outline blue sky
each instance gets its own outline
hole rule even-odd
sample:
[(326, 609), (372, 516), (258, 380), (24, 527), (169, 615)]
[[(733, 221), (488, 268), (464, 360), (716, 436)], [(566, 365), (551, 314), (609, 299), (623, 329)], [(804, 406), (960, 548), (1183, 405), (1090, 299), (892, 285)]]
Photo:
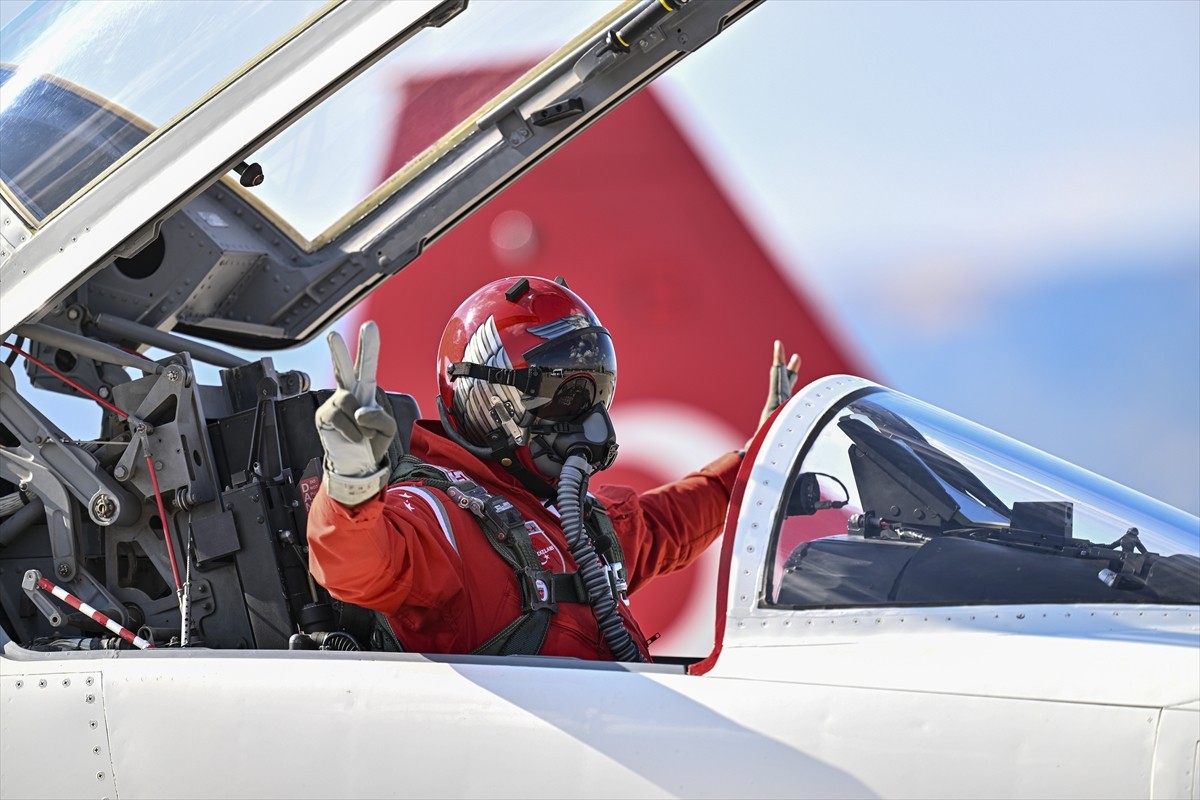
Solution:
[(774, 251), (886, 383), (1189, 511), (1200, 512), (1200, 2), (832, 2), (771, 0), (660, 82), (709, 162)]

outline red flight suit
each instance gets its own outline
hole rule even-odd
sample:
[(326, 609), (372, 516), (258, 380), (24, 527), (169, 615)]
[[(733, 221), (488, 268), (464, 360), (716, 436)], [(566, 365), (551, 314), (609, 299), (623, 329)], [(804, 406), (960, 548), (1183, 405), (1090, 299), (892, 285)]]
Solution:
[[(322, 485), (313, 502), (307, 523), (311, 573), (337, 599), (386, 613), (405, 650), (430, 653), (469, 653), (521, 616), (521, 600), (514, 570), (492, 549), (476, 518), (438, 490), (419, 483), (397, 483), (373, 499), (351, 508), (329, 498)], [(729, 453), (681, 480), (638, 495), (627, 487), (598, 487), (593, 493), (605, 506), (624, 552), (630, 593), (655, 577), (681, 569), (693, 562), (722, 531), (732, 485), (742, 461), (738, 453)], [(414, 425), (410, 450), (420, 460), (450, 471), (451, 480), (466, 478), (511, 502), (521, 513), (544, 568), (557, 572), (577, 571), (557, 516), (497, 463), (479, 459), (444, 436), (440, 423), (423, 420)], [(541, 655), (612, 659), (589, 604), (564, 601), (553, 614)], [(617, 604), (637, 645), (646, 653), (646, 641), (624, 604)]]

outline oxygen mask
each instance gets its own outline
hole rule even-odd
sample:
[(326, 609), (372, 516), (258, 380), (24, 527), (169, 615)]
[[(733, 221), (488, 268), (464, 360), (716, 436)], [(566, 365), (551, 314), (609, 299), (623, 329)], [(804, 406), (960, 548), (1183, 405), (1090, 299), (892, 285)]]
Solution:
[(553, 421), (540, 416), (529, 428), (531, 436), (530, 451), (539, 472), (548, 477), (554, 478), (559, 477), (563, 464), (569, 456), (577, 455), (586, 461), (592, 472), (604, 470), (611, 466), (615, 460), (618, 448), (615, 431), (606, 407), (603, 403), (596, 403), (590, 409), (570, 421), (563, 420)]

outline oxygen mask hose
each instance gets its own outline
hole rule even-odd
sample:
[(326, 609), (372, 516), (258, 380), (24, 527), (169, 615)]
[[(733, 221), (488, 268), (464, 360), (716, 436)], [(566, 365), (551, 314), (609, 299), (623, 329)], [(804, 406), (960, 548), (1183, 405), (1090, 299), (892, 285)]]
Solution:
[(638, 662), (645, 661), (617, 610), (616, 599), (604, 568), (584, 527), (583, 500), (591, 467), (587, 460), (578, 454), (567, 456), (562, 468), (557, 489), (557, 506), (569, 548), (587, 592), (594, 613), (605, 641), (618, 661)]

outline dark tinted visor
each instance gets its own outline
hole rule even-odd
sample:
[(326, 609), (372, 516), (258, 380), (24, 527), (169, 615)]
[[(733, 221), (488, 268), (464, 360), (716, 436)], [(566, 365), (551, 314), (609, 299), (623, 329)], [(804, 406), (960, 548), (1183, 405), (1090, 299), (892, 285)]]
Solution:
[(532, 402), (527, 404), (535, 415), (547, 420), (564, 421), (573, 420), (598, 403), (610, 406), (615, 391), (616, 375), (616, 359), (610, 336), (605, 328), (593, 327), (583, 329), (538, 346), (525, 353), (524, 358), (530, 367), (537, 367), (542, 374), (536, 397), (547, 401), (535, 406)]

